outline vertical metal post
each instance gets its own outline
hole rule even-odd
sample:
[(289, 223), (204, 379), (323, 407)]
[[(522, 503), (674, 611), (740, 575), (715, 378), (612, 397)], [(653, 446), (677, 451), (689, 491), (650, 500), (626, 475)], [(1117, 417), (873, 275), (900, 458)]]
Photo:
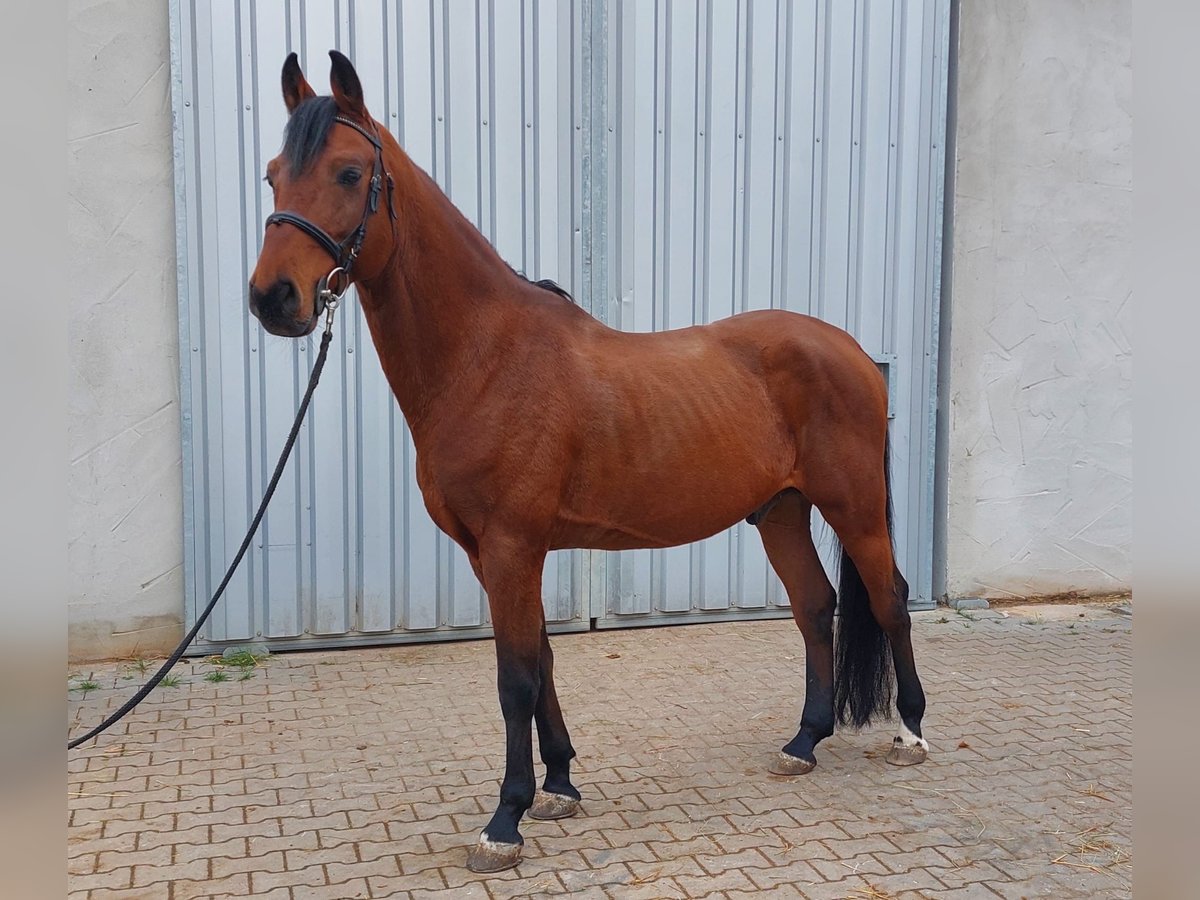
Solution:
[(169, 0), (170, 90), (172, 109), (172, 134), (176, 243), (176, 273), (178, 320), (181, 423), (181, 465), (183, 508), (183, 568), (184, 608), (181, 616), (185, 630), (193, 625), (198, 615), (195, 586), (197, 561), (195, 551), (196, 500), (193, 481), (194, 461), (192, 394), (191, 312), (193, 300), (189, 295), (188, 205), (185, 173), (186, 151), (185, 118), (192, 114), (190, 98), (185, 95), (184, 70), (188, 62), (183, 36), (185, 11), (180, 0)]
[[(944, 566), (944, 546), (937, 546), (944, 538), (944, 523), (939, 523), (938, 487), (939, 389), (939, 361), (944, 280), (950, 276), (946, 242), (952, 247), (953, 157), (947, 155), (947, 145), (955, 139), (950, 127), (956, 111), (950, 107), (951, 56), (958, 49), (950, 43), (954, 0), (939, 0), (936, 11), (938, 25), (935, 31), (935, 81), (931, 172), (934, 189), (933, 212), (929, 226), (932, 248), (929, 254), (932, 269), (925, 346), (926, 387), (922, 452), (924, 456), (920, 490), (919, 555), (922, 570), (919, 589), (910, 600), (910, 609), (933, 609), (944, 586), (935, 561), (941, 558)], [(950, 204), (950, 213), (946, 211), (947, 198)], [(945, 196), (949, 185), (951, 196)]]
[(610, 304), (607, 242), (608, 170), (608, 4), (607, 0), (581, 0), (582, 38), (582, 118), (585, 137), (581, 179), (583, 210), (583, 276), (589, 312), (601, 321), (608, 322)]
[[(608, 0), (581, 0), (582, 42), (582, 119), (584, 138), (581, 179), (583, 212), (582, 219), (582, 273), (585, 290), (584, 301), (590, 313), (602, 322), (609, 322), (611, 308), (607, 216), (609, 189), (608, 166)], [(607, 556), (606, 552), (587, 550), (585, 554), (584, 569), (587, 573), (583, 614), (593, 619), (604, 616), (607, 591)]]

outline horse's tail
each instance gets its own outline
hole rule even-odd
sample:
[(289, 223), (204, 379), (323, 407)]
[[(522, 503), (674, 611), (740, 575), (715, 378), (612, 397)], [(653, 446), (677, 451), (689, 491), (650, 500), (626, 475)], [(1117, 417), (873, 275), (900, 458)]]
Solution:
[[(868, 592), (857, 568), (843, 547), (841, 554), (835, 653), (835, 707), (839, 724), (849, 724), (856, 728), (869, 724), (874, 716), (890, 718), (894, 675), (888, 638), (871, 611)], [(889, 540), (893, 531), (892, 499), (890, 481), (890, 437), (885, 444), (884, 461), (884, 474), (887, 497), (886, 518)]]

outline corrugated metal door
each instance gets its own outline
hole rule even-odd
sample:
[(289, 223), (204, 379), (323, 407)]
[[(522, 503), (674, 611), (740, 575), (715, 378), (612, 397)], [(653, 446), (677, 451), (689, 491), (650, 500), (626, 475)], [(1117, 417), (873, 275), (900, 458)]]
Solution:
[[(244, 295), (272, 203), (261, 173), (280, 145), (286, 118), (278, 77), (285, 54), (295, 49), (314, 88), (327, 93), (330, 47), (354, 58), (372, 110), (516, 269), (573, 285), (580, 262), (580, 128), (576, 128), (580, 24), (574, 6), (546, 0), (506, 4), (447, 2), (300, 2), (252, 4), (177, 0), (173, 10), (181, 324), (183, 371), (187, 616), (192, 622), (236, 549), (285, 438), (307, 378), (318, 337), (298, 342), (268, 335), (248, 313)], [(338, 317), (330, 358), (290, 465), (249, 555), (195, 648), (202, 653), (231, 640), (266, 639), (278, 646), (317, 646), (486, 634), (489, 617), (485, 598), (463, 552), (431, 523), (416, 486), (412, 443), (384, 377), (354, 298)], [(582, 553), (555, 553), (547, 562), (543, 597), (548, 619), (560, 629), (585, 627)]]
[[(272, 199), (260, 176), (280, 143), (286, 116), (278, 90), (281, 60), (294, 49), (317, 90), (325, 90), (330, 47), (355, 60), (372, 110), (515, 268), (564, 283), (596, 316), (626, 330), (651, 330), (704, 322), (746, 309), (775, 306), (810, 312), (851, 329), (885, 369), (892, 388), (895, 503), (900, 556), (919, 604), (931, 598), (933, 411), (947, 0), (813, 0), (717, 3), (525, 0), (519, 3), (310, 0), (251, 4), (171, 0), (183, 395), (187, 618), (193, 621), (241, 538), (294, 414), (316, 344), (269, 336), (247, 312), (244, 295)], [(339, 316), (333, 353), (292, 461), (250, 555), (195, 649), (259, 637), (280, 646), (318, 646), (483, 635), (489, 630), (486, 602), (462, 552), (431, 524), (415, 484), (413, 448), (353, 298)], [(543, 590), (548, 618), (559, 628), (785, 614), (786, 600), (751, 529), (743, 525), (699, 545), (662, 551), (551, 554)]]
[[(850, 330), (884, 369), (891, 387), (894, 495), (898, 554), (915, 605), (931, 604), (933, 365), (939, 253), (947, 0), (813, 0), (705, 3), (613, 1), (608, 8), (607, 269), (609, 306), (597, 312), (618, 328), (645, 331), (693, 325), (758, 308), (785, 308), (814, 315)], [(606, 554), (604, 592), (596, 591), (593, 612), (602, 626), (786, 614), (788, 601), (753, 528), (745, 523), (703, 542), (678, 548)], [(827, 568), (833, 562), (828, 528), (818, 528)]]

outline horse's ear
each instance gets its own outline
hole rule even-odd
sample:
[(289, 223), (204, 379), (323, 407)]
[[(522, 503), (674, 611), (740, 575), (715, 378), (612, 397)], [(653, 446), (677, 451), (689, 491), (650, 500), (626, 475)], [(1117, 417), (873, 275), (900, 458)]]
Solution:
[(294, 52), (289, 54), (283, 66), (282, 75), (282, 91), (286, 107), (290, 115), (301, 102), (317, 95), (306, 80), (298, 62), (297, 54)]
[(330, 79), (332, 94), (338, 107), (341, 112), (363, 118), (367, 118), (361, 83), (351, 61), (345, 56), (334, 49), (329, 52), (332, 63)]

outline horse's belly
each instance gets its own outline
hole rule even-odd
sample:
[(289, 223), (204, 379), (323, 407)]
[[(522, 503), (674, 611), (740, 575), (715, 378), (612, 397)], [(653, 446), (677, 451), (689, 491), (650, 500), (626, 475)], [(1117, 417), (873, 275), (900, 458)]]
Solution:
[(575, 522), (560, 530), (552, 544), (551, 549), (588, 549), (614, 551), (638, 549), (653, 549), (677, 546), (703, 540), (735, 524), (742, 519), (743, 515), (721, 517), (711, 516), (676, 522), (669, 521), (614, 523), (600, 524)]
[(701, 540), (729, 527), (756, 510), (786, 486), (795, 456), (773, 430), (751, 429), (740, 436), (679, 441), (673, 448), (656, 447), (635, 459), (625, 456), (625, 465), (613, 467), (597, 462), (590, 473), (584, 459), (579, 488), (562, 509), (556, 546), (613, 550), (674, 546)]

